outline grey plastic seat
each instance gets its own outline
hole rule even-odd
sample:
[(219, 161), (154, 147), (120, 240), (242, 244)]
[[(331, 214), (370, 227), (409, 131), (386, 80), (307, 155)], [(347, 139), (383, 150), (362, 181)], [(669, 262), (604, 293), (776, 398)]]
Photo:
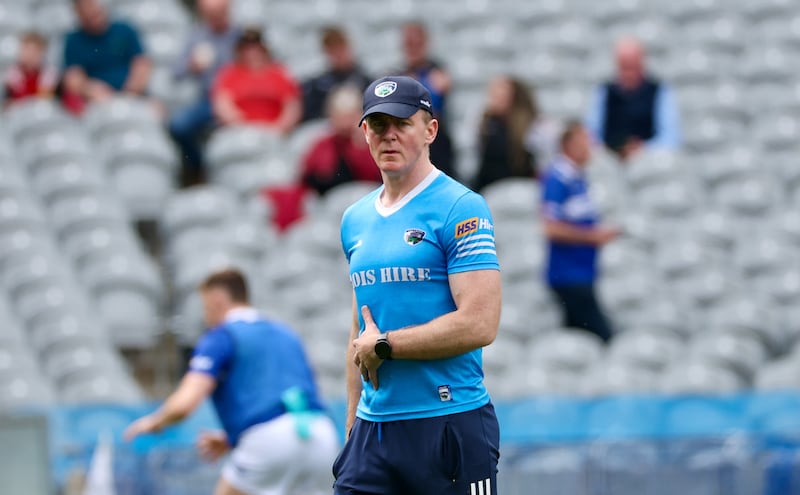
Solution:
[(0, 377), (16, 376), (30, 374), (34, 374), (38, 372), (38, 361), (35, 356), (27, 346), (23, 344), (6, 343), (7, 345), (0, 346)]
[(718, 263), (711, 266), (704, 266), (696, 272), (688, 272), (681, 278), (672, 282), (674, 291), (681, 294), (687, 301), (700, 306), (712, 306), (723, 301), (731, 295), (742, 289), (742, 285), (737, 277), (722, 263)]
[(743, 277), (751, 278), (766, 274), (774, 273), (783, 270), (786, 264), (798, 259), (796, 252), (788, 241), (784, 237), (776, 235), (770, 232), (755, 232), (751, 231), (742, 234), (736, 245), (733, 255), (734, 266)]
[(754, 380), (754, 385), (756, 389), (764, 391), (785, 390), (791, 390), (793, 391), (797, 389), (797, 377), (800, 372), (800, 364), (797, 359), (788, 358), (767, 362), (757, 373)]
[(78, 272), (89, 263), (99, 258), (109, 257), (115, 254), (124, 253), (139, 253), (142, 248), (139, 240), (130, 226), (120, 223), (109, 225), (100, 225), (80, 231), (70, 233), (63, 238), (61, 245), (64, 251), (72, 260)]
[[(0, 157), (0, 198), (8, 195), (15, 196), (25, 194), (29, 186), (28, 180), (27, 176), (23, 174), (19, 167), (6, 162)], [(0, 140), (0, 146), (4, 145)]]
[(749, 145), (733, 145), (717, 153), (710, 153), (703, 157), (698, 165), (699, 171), (706, 185), (715, 188), (726, 183), (748, 177), (758, 173), (760, 162), (760, 155), (759, 150)]
[(622, 238), (605, 246), (600, 253), (599, 265), (601, 273), (605, 277), (612, 277), (621, 276), (630, 271), (635, 271), (639, 269), (644, 269), (650, 261), (650, 257), (647, 250), (639, 243), (629, 238)]
[(757, 295), (745, 293), (732, 296), (712, 308), (707, 315), (707, 325), (711, 328), (716, 328), (731, 332), (740, 332), (757, 336), (766, 346), (770, 353), (779, 353), (785, 349), (789, 335), (780, 328), (779, 317), (772, 308), (772, 304)]
[(118, 371), (123, 371), (121, 359), (111, 347), (101, 342), (89, 342), (76, 340), (71, 343), (57, 348), (53, 348), (51, 352), (42, 356), (42, 363), (45, 374), (51, 378), (57, 386), (63, 386), (72, 375), (89, 371), (100, 372), (100, 374), (108, 374)]
[(46, 217), (41, 205), (33, 195), (25, 191), (19, 191), (12, 194), (7, 194), (0, 198), (0, 232), (25, 227), (43, 225), (46, 221)]
[(108, 136), (121, 132), (126, 132), (133, 128), (159, 129), (161, 124), (153, 106), (147, 100), (126, 96), (117, 96), (104, 102), (95, 103), (89, 106), (83, 116), (83, 123), (94, 140), (103, 140)]
[(122, 404), (135, 405), (140, 404), (145, 400), (145, 396), (138, 386), (127, 374), (120, 372), (100, 374), (95, 369), (67, 380), (63, 387), (60, 387), (58, 393), (60, 401), (67, 404)]
[(122, 132), (103, 140), (106, 168), (112, 188), (119, 195), (135, 219), (155, 219), (160, 215), (169, 196), (175, 188), (174, 176), (178, 163), (178, 158), (173, 146), (161, 132), (131, 132)]
[(33, 407), (45, 407), (54, 405), (56, 401), (56, 396), (51, 385), (43, 378), (38, 374), (12, 376), (5, 380), (0, 380), (0, 410), (6, 410), (13, 411), (17, 409), (22, 410)]
[(71, 278), (71, 273), (67, 267), (61, 264), (62, 260), (55, 256), (50, 256), (39, 253), (19, 262), (5, 270), (2, 277), (3, 284), (12, 300), (16, 301), (27, 293), (63, 283), (67, 283)]
[(695, 276), (699, 273), (723, 261), (723, 253), (704, 243), (699, 239), (693, 236), (684, 236), (673, 240), (664, 242), (658, 245), (654, 254), (655, 266), (662, 276), (671, 279)]
[(754, 335), (750, 335), (739, 332), (714, 331), (699, 333), (688, 344), (688, 357), (717, 363), (736, 372), (745, 380), (749, 382), (759, 368), (767, 362), (768, 354), (764, 344)]
[(800, 138), (800, 122), (794, 112), (785, 110), (770, 114), (758, 116), (754, 126), (755, 132), (755, 139), (766, 149), (780, 150), (786, 148), (790, 150), (795, 149)]
[(99, 315), (110, 331), (113, 342), (119, 347), (130, 347), (144, 348), (153, 344), (160, 333), (159, 304), (162, 297), (162, 286), (160, 278), (152, 261), (138, 257), (119, 255), (101, 259), (86, 266), (82, 274), (87, 288), (91, 293)]
[(615, 336), (610, 345), (608, 353), (608, 360), (620, 363), (628, 363), (635, 367), (647, 368), (656, 371), (660, 370), (683, 355), (685, 349), (682, 339), (674, 333), (644, 329), (631, 329)]
[(545, 365), (575, 371), (583, 370), (601, 357), (604, 351), (602, 341), (596, 336), (580, 329), (560, 329), (550, 332), (545, 332), (532, 341), (528, 349), (529, 361), (541, 363)]
[(8, 126), (9, 134), (20, 149), (24, 149), (28, 141), (38, 139), (40, 136), (55, 132), (66, 132), (76, 127), (76, 121), (65, 112), (59, 104), (52, 100), (44, 99), (31, 99), (13, 106), (5, 114), (4, 119)]
[(655, 149), (653, 150), (645, 150), (633, 157), (628, 165), (624, 170), (624, 175), (634, 191), (638, 189), (660, 183), (666, 180), (673, 179), (681, 176), (684, 172), (681, 165), (681, 160), (686, 159), (682, 155), (672, 150), (663, 150)]
[(154, 1), (146, 0), (138, 2), (126, 2), (119, 6), (116, 10), (119, 15), (129, 20), (143, 30), (147, 32), (158, 31), (171, 31), (184, 29), (190, 24), (190, 17), (180, 2), (171, 0), (167, 1)]
[(515, 218), (524, 217), (529, 219), (534, 216), (538, 210), (540, 191), (539, 185), (534, 179), (518, 178), (511, 178), (498, 181), (487, 186), (482, 192), (494, 218)]
[(33, 15), (28, 5), (23, 2), (0, 2), (0, 31), (5, 32), (19, 33), (30, 28), (33, 20)]
[(77, 23), (74, 9), (67, 2), (46, 2), (35, 6), (33, 20), (37, 30), (38, 31), (45, 34), (50, 38), (54, 38), (65, 34), (73, 28)]
[(264, 188), (285, 186), (292, 183), (295, 179), (296, 171), (294, 165), (283, 158), (280, 153), (275, 155), (241, 161), (229, 162), (222, 166), (216, 168), (211, 171), (211, 178), (212, 182), (236, 193), (241, 197), (249, 197), (257, 194)]
[(309, 152), (313, 144), (321, 137), (330, 132), (330, 126), (326, 119), (317, 119), (300, 124), (288, 137), (288, 141), (286, 145), (286, 157), (295, 167), (299, 166), (305, 154)]
[(19, 155), (29, 173), (34, 177), (43, 169), (54, 166), (60, 166), (66, 162), (73, 161), (79, 163), (93, 163), (91, 144), (80, 127), (73, 127), (66, 130), (56, 130), (40, 133), (24, 142), (19, 148)]
[(681, 24), (682, 28), (681, 36), (685, 42), (693, 45), (735, 52), (742, 48), (743, 44), (739, 34), (744, 31), (745, 20), (735, 13), (725, 13), (725, 10), (721, 10), (709, 18), (700, 17), (690, 18)]
[(61, 317), (66, 314), (88, 314), (88, 305), (86, 294), (78, 287), (68, 287), (54, 286), (23, 294), (16, 303), (17, 312), (21, 320), (29, 329), (46, 322)]
[(600, 299), (607, 305), (610, 310), (615, 311), (633, 310), (644, 306), (647, 299), (651, 298), (655, 288), (656, 279), (651, 274), (647, 274), (639, 271), (631, 271), (624, 275), (612, 278), (605, 278), (600, 280), (598, 290)]
[(164, 213), (160, 220), (160, 225), (170, 242), (188, 230), (198, 227), (218, 228), (226, 221), (234, 217), (238, 209), (238, 203), (230, 192), (218, 187), (206, 186), (198, 186), (176, 192), (169, 198), (164, 208)]
[(69, 159), (60, 164), (40, 168), (33, 176), (33, 188), (41, 199), (47, 204), (66, 196), (86, 194), (103, 189), (107, 186), (104, 175), (100, 169), (93, 160), (78, 161), (73, 159)]
[[(667, 79), (679, 85), (684, 84), (710, 83), (718, 79), (719, 75), (731, 73), (738, 60), (736, 54), (718, 48), (702, 47), (690, 44), (676, 46), (672, 49), (666, 59), (662, 70)], [(689, 137), (688, 132), (684, 136)]]
[(217, 129), (211, 136), (206, 147), (206, 159), (213, 169), (220, 168), (230, 163), (253, 161), (263, 159), (282, 149), (283, 143), (279, 135), (257, 126), (228, 126)]
[(34, 350), (41, 354), (56, 352), (61, 348), (65, 348), (77, 342), (108, 342), (108, 336), (105, 330), (101, 327), (90, 317), (80, 315), (76, 313), (64, 313), (34, 326), (29, 329), (29, 340)]
[(790, 68), (797, 64), (797, 55), (786, 47), (780, 44), (772, 43), (757, 43), (748, 45), (742, 57), (739, 67), (739, 76), (744, 80), (750, 83), (765, 81), (784, 81), (790, 79), (793, 73)]
[(681, 360), (668, 367), (661, 375), (661, 392), (669, 394), (707, 395), (728, 394), (738, 392), (744, 389), (748, 385), (740, 376), (733, 371), (711, 362), (691, 360)]
[(685, 148), (692, 152), (698, 152), (723, 149), (727, 145), (738, 140), (743, 137), (746, 131), (746, 127), (744, 123), (725, 118), (720, 118), (700, 113), (702, 114), (687, 114), (684, 119), (684, 128)]
[(339, 231), (340, 224), (329, 221), (323, 217), (314, 216), (305, 218), (291, 227), (282, 240), (285, 250), (303, 250), (332, 260), (344, 262), (343, 248)]
[(750, 217), (762, 217), (771, 211), (782, 199), (782, 191), (770, 176), (757, 175), (742, 178), (734, 182), (723, 184), (713, 192), (713, 201), (726, 212), (736, 215)]
[(51, 221), (57, 233), (63, 238), (70, 236), (77, 232), (101, 226), (112, 226), (128, 222), (129, 218), (127, 213), (119, 202), (106, 191), (98, 190), (90, 192), (73, 195), (55, 200), (49, 205)]
[(634, 394), (655, 393), (658, 389), (658, 375), (655, 370), (642, 366), (638, 366), (631, 361), (619, 361), (612, 359), (606, 359), (595, 363), (584, 371), (581, 376), (580, 388), (582, 396), (595, 397)]

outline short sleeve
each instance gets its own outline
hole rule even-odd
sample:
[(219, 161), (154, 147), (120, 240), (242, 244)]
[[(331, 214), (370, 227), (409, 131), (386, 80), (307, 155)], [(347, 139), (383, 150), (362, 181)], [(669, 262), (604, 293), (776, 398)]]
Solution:
[(128, 54), (132, 59), (140, 55), (144, 54), (144, 49), (142, 44), (141, 39), (138, 33), (134, 27), (128, 24), (122, 24), (125, 32), (128, 39)]
[(487, 269), (499, 269), (495, 244), (493, 220), (489, 208), (482, 196), (471, 192), (460, 197), (450, 212), (443, 233), (443, 243), (447, 256), (447, 268), (448, 274)]
[(569, 195), (569, 190), (566, 184), (555, 175), (551, 173), (545, 180), (543, 191), (542, 204), (544, 218), (558, 221), (565, 220), (564, 205)]
[(189, 363), (189, 371), (205, 373), (219, 380), (222, 373), (227, 370), (233, 357), (234, 349), (232, 338), (228, 332), (222, 329), (216, 329), (208, 332), (202, 337), (195, 348), (191, 359)]

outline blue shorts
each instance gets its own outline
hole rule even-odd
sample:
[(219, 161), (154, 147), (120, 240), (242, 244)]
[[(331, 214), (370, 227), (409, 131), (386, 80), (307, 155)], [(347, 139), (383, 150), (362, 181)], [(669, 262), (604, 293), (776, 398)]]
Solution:
[(335, 479), (334, 492), (338, 495), (497, 495), (497, 466), (499, 458), (499, 427), (492, 403), (475, 410), (439, 417), (377, 423), (356, 418), (349, 438), (332, 467)]

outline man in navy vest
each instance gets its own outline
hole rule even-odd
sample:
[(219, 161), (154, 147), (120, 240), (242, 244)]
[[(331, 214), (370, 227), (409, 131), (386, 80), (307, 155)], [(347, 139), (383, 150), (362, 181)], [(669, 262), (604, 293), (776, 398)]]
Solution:
[(617, 72), (615, 80), (607, 82), (597, 88), (585, 122), (597, 141), (601, 142), (623, 160), (627, 160), (643, 147), (660, 148), (678, 148), (681, 140), (677, 105), (671, 89), (664, 83), (649, 75), (645, 69), (645, 50), (639, 41), (634, 38), (627, 37), (619, 40), (615, 47), (615, 59)]

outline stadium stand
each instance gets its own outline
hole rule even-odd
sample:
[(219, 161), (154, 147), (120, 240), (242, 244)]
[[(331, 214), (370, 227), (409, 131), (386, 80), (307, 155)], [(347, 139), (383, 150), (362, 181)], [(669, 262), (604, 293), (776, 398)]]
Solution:
[[(676, 0), (560, 0), (529, 2), (472, 0), (457, 8), (444, 1), (393, 0), (380, 5), (354, 0), (320, 0), (306, 6), (287, 0), (235, 0), (234, 19), (264, 27), (271, 46), (298, 80), (322, 70), (316, 29), (329, 22), (343, 23), (366, 70), (377, 75), (399, 63), (399, 23), (419, 17), (429, 20), (433, 48), (455, 77), (449, 114), (462, 177), (475, 173), (476, 128), (486, 82), (497, 73), (515, 74), (535, 86), (545, 113), (559, 119), (584, 113), (591, 87), (612, 71), (609, 49), (616, 36), (632, 32), (645, 42), (653, 70), (673, 85), (681, 105), (685, 145), (679, 152), (643, 152), (623, 169), (599, 149), (589, 169), (593, 195), (608, 219), (625, 227), (625, 236), (602, 252), (601, 296), (619, 333), (607, 349), (588, 335), (560, 327), (558, 311), (539, 277), (546, 256), (536, 212), (540, 186), (533, 180), (509, 178), (483, 191), (494, 215), (499, 258), (504, 272), (504, 307), (498, 339), (484, 352), (487, 382), (496, 400), (509, 406), (500, 417), (510, 444), (503, 460), (508, 493), (569, 493), (800, 494), (798, 443), (777, 441), (787, 431), (799, 433), (796, 396), (774, 401), (769, 393), (796, 388), (800, 369), (800, 120), (799, 7), (792, 1)], [(333, 401), (344, 396), (342, 356), (350, 318), (350, 293), (337, 230), (342, 211), (374, 185), (348, 183), (306, 203), (306, 217), (281, 235), (265, 220), (271, 214), (260, 198), (261, 189), (295, 182), (301, 153), (320, 130), (320, 122), (305, 123), (287, 141), (258, 127), (229, 127), (213, 132), (207, 145), (210, 184), (177, 191), (178, 156), (153, 105), (119, 96), (74, 118), (53, 101), (33, 99), (0, 113), (0, 412), (32, 407), (119, 403), (140, 406), (146, 395), (121, 351), (155, 349), (171, 337), (189, 347), (203, 330), (195, 286), (212, 269), (234, 264), (249, 274), (258, 306), (294, 325), (308, 342), (324, 394)], [(156, 65), (149, 92), (170, 110), (191, 100), (197, 87), (171, 81), (168, 72), (191, 22), (190, 12), (176, 0), (109, 0), (112, 10), (136, 24)], [(190, 426), (172, 436), (174, 450), (152, 448), (145, 458), (121, 450), (119, 493), (203, 493), (186, 487), (208, 485), (209, 473), (178, 439), (188, 437)], [(17, 35), (33, 27), (49, 38), (51, 63), (60, 64), (61, 36), (75, 23), (67, 0), (0, 0), (0, 70), (16, 60)], [(136, 221), (156, 221), (162, 245), (153, 251), (137, 236)], [(97, 439), (94, 430), (75, 442), (85, 449)], [(120, 426), (127, 422), (110, 414), (98, 423)], [(618, 432), (622, 441), (594, 442)], [(85, 452), (71, 456), (70, 462), (85, 463)], [(130, 473), (146, 473), (146, 488)], [(665, 432), (690, 436), (667, 441)], [(698, 398), (672, 404), (673, 396)], [(752, 399), (735, 394), (768, 394)]]

